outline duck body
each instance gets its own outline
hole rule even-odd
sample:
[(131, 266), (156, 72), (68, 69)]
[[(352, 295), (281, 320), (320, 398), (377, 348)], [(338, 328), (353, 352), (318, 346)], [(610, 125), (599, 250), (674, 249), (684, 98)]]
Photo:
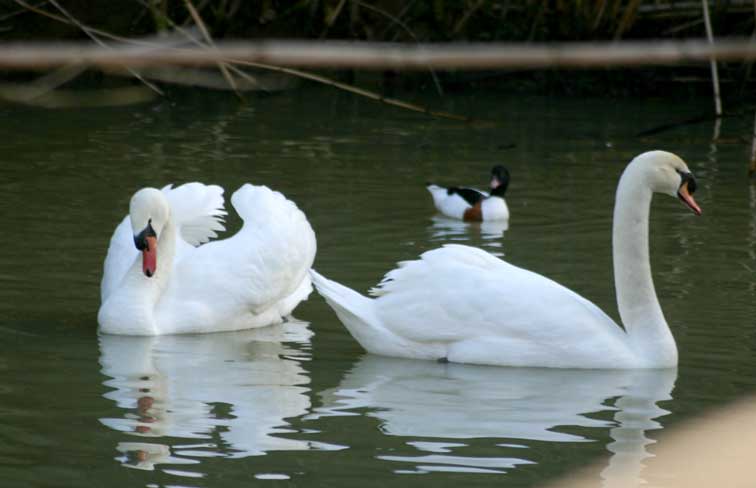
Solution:
[(656, 297), (651, 276), (648, 251), (648, 217), (652, 193), (656, 191), (678, 196), (699, 215), (700, 209), (692, 198), (696, 183), (683, 161), (671, 153), (653, 151), (639, 156), (629, 164), (620, 181), (615, 205), (613, 238), (615, 281), (619, 310), (625, 328), (620, 326), (590, 301), (548, 278), (505, 262), (480, 249), (459, 245), (448, 245), (422, 254), (418, 260), (400, 263), (371, 293), (374, 298), (368, 298), (311, 270), (314, 285), (355, 339), (369, 352), (382, 355), (490, 365), (565, 368), (665, 368), (677, 365), (677, 349)]
[[(114, 233), (105, 263), (101, 292), (102, 303), (97, 317), (102, 333), (133, 335), (151, 335), (214, 332), (260, 327), (281, 322), (312, 290), (308, 274), (316, 251), (315, 236), (304, 214), (281, 194), (262, 186), (244, 185), (232, 195), (232, 204), (244, 221), (242, 229), (231, 238), (206, 242), (222, 229), (223, 201), (221, 187), (191, 183), (176, 188), (142, 189), (132, 198), (131, 211)], [(147, 239), (143, 250), (138, 243)], [(151, 241), (144, 233), (155, 235)]]
[(490, 194), (474, 188), (454, 187), (445, 187), (429, 183), (426, 188), (431, 194), (435, 206), (438, 211), (447, 217), (469, 221), (500, 221), (509, 219), (509, 210), (504, 197), (509, 181), (509, 172), (501, 165), (492, 168), (491, 189)]
[(439, 212), (448, 217), (469, 221), (509, 220), (509, 209), (503, 197), (488, 194), (475, 189), (451, 187), (447, 188), (431, 184), (426, 187), (431, 194), (436, 208)]

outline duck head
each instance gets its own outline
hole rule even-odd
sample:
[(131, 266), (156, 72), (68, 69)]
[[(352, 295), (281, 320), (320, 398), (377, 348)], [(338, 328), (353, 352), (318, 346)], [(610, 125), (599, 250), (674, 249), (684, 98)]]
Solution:
[(503, 196), (508, 186), (510, 178), (509, 172), (503, 165), (497, 165), (492, 168), (491, 173), (490, 187), (493, 193)]

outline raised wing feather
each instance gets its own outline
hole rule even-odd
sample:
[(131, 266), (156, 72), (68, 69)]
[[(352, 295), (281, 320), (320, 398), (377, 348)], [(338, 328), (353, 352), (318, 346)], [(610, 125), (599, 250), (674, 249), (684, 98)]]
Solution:
[(174, 188), (169, 184), (162, 189), (171, 206), (172, 217), (178, 228), (182, 239), (189, 244), (196, 247), (218, 236), (216, 232), (225, 230), (223, 219), (227, 213), (224, 209), (223, 188), (216, 185), (205, 185), (201, 183), (193, 182)]
[[(230, 238), (211, 242), (196, 249), (178, 263), (163, 301), (166, 308), (184, 310), (181, 319), (185, 324), (196, 322), (198, 328), (205, 322), (221, 320), (225, 317), (236, 317), (247, 312), (258, 314), (265, 312), (301, 288), (314, 259), (316, 247), (315, 236), (304, 214), (281, 194), (265, 187), (246, 184), (233, 194), (232, 204), (244, 221), (242, 229)], [(309, 280), (304, 291), (309, 294)]]

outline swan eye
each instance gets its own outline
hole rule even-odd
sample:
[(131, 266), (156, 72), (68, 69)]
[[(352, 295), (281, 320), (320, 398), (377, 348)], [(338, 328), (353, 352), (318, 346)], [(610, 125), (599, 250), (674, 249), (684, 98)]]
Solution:
[(680, 175), (681, 179), (681, 187), (687, 183), (687, 189), (690, 194), (692, 194), (696, 191), (697, 187), (696, 180), (692, 173), (682, 171), (676, 168), (676, 172)]
[(134, 243), (137, 250), (142, 251), (147, 249), (147, 237), (156, 237), (156, 234), (154, 230), (151, 225), (151, 219), (149, 219), (146, 227), (139, 234), (134, 236)]

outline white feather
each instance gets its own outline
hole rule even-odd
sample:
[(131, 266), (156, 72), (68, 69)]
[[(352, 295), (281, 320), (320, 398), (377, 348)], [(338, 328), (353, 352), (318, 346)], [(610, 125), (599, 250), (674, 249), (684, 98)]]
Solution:
[(180, 230), (181, 237), (190, 245), (197, 246), (208, 241), (212, 238), (218, 237), (216, 232), (224, 231), (223, 218), (227, 213), (224, 209), (223, 188), (216, 185), (206, 185), (195, 182), (185, 184), (175, 188), (170, 184), (162, 189), (170, 203), (172, 216)]
[[(166, 195), (175, 222), (166, 223), (158, 238), (158, 271), (150, 279), (142, 274), (141, 259), (134, 250), (132, 231), (120, 225), (113, 237), (103, 280), (103, 301), (98, 318), (102, 331), (109, 333), (147, 335), (246, 329), (281, 322), (312, 290), (307, 270), (312, 266), (316, 249), (315, 236), (304, 214), (281, 194), (262, 186), (245, 185), (232, 195), (232, 204), (244, 221), (242, 229), (232, 237), (203, 244), (196, 248), (189, 245), (204, 242), (222, 228), (222, 188), (195, 183), (170, 190)], [(117, 272), (125, 274), (121, 280), (110, 277)], [(129, 257), (110, 255), (120, 251)]]
[[(177, 256), (181, 256), (187, 251), (189, 246), (195, 247), (217, 236), (216, 232), (225, 230), (222, 219), (228, 213), (224, 211), (223, 189), (216, 185), (206, 185), (194, 182), (185, 184), (175, 188), (169, 184), (162, 188), (171, 208), (171, 213), (175, 223), (180, 230), (182, 240), (177, 241)], [(134, 234), (128, 214), (116, 228), (111, 238), (104, 266), (103, 278), (101, 284), (101, 300), (104, 301), (120, 283), (138, 255), (133, 239)]]

